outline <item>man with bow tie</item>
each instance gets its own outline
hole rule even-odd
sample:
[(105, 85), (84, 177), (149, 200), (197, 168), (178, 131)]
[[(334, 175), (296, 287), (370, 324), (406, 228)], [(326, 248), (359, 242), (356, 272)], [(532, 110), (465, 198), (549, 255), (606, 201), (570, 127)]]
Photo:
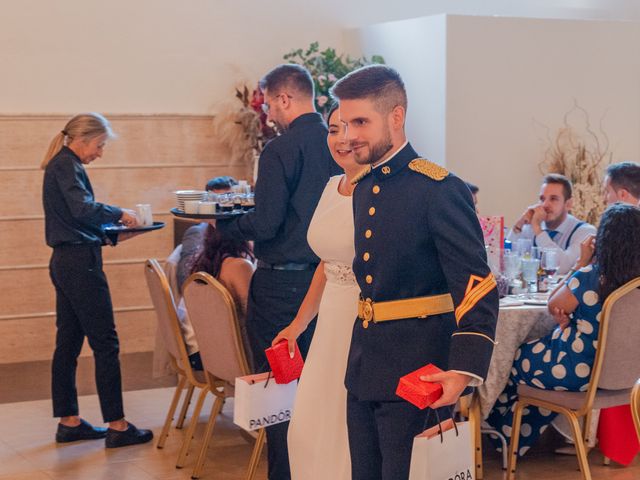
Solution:
[(544, 177), (539, 196), (539, 202), (528, 207), (517, 221), (507, 236), (508, 240), (514, 243), (521, 238), (526, 238), (527, 233), (523, 232), (523, 228), (527, 223), (530, 227), (529, 239), (532, 235), (533, 246), (543, 249), (554, 250), (558, 252), (559, 264), (558, 274), (566, 274), (575, 263), (580, 254), (580, 245), (588, 236), (596, 234), (596, 228), (592, 225), (578, 219), (569, 213), (573, 204), (572, 193), (572, 185), (569, 179), (559, 174), (550, 174)]

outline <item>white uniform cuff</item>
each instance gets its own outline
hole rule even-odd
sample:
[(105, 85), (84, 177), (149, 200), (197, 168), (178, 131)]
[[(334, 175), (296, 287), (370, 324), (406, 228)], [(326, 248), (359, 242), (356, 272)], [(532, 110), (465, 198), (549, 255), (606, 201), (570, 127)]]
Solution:
[(472, 373), (464, 371), (456, 370), (451, 370), (454, 372), (465, 375), (469, 377), (471, 377), (471, 381), (469, 382), (468, 386), (473, 387), (477, 387), (483, 384), (484, 383), (484, 379)]

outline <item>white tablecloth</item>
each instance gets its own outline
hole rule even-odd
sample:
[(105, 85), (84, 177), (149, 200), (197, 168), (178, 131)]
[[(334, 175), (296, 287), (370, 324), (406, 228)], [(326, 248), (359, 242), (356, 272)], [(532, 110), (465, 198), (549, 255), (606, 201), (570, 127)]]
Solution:
[(544, 336), (553, 330), (557, 324), (554, 319), (549, 313), (546, 306), (533, 306), (526, 305), (511, 307), (500, 307), (495, 338), (497, 345), (495, 345), (486, 381), (478, 389), (481, 410), (483, 418), (486, 418), (497, 399), (504, 389), (508, 380), (517, 349), (524, 343)]

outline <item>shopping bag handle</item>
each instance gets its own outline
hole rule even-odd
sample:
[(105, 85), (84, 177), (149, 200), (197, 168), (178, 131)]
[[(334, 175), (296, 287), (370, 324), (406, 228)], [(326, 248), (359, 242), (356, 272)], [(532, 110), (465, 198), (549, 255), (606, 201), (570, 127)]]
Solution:
[[(275, 378), (273, 377), (273, 373), (272, 371), (268, 371), (268, 376), (266, 381), (263, 387), (264, 388), (266, 389), (269, 383), (269, 381), (271, 378)], [(256, 383), (256, 381), (255, 380), (251, 380), (250, 384), (252, 385)], [(266, 365), (266, 362), (265, 363)]]
[(272, 377), (273, 379), (273, 373), (274, 372), (270, 371), (268, 372), (268, 376), (263, 388), (265, 388), (266, 389), (269, 383), (269, 381)]
[[(269, 369), (267, 379), (263, 387), (264, 388), (266, 389), (269, 383), (269, 381), (273, 376), (273, 372)], [(268, 366), (268, 362), (266, 359), (258, 370), (258, 372), (260, 372)], [(255, 380), (251, 380), (251, 384), (255, 384)]]
[[(437, 423), (438, 421), (438, 432), (441, 439), (442, 444), (444, 440), (441, 422), (442, 422), (439, 416), (438, 409), (429, 409), (425, 421), (424, 430), (426, 430), (430, 416), (432, 411), (435, 412)], [(453, 413), (452, 406), (448, 406), (450, 417), (453, 423), (456, 434), (456, 437), (458, 437), (459, 433), (455, 419)]]

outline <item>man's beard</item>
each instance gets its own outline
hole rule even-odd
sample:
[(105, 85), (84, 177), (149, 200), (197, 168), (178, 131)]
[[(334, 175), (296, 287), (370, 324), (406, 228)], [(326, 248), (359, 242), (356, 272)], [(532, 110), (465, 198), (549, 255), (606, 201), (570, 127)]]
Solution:
[[(389, 131), (383, 140), (379, 142), (374, 145), (369, 147), (369, 155), (364, 158), (358, 157), (358, 152), (354, 149), (354, 158), (358, 164), (363, 165), (374, 164), (378, 162), (393, 148), (393, 144)], [(351, 147), (353, 150), (353, 143)]]

